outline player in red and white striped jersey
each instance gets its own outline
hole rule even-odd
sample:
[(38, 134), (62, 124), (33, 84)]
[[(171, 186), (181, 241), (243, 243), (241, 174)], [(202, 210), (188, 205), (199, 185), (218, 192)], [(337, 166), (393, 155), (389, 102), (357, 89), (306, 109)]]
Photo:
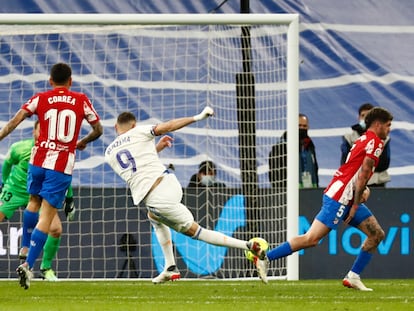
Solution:
[[(81, 150), (85, 149), (87, 144), (101, 136), (103, 132), (99, 117), (85, 94), (69, 91), (72, 84), (72, 72), (69, 65), (62, 63), (58, 63), (52, 66), (49, 80), (52, 90), (36, 94), (27, 102), (20, 109), (15, 115), (0, 131), (0, 141), (14, 130), (23, 120), (37, 114), (40, 126), (40, 134), (32, 150), (28, 173), (28, 183), (27, 188), (30, 198), (28, 205), (24, 213), (23, 226), (27, 228), (35, 228), (31, 235), (30, 246), (26, 261), (17, 268), (21, 286), (29, 289), (33, 266), (43, 248), (50, 228), (53, 222), (59, 221), (57, 210), (62, 208), (66, 193), (72, 179), (72, 175), (75, 159), (75, 149)], [(78, 141), (80, 129), (84, 119), (93, 127), (87, 136)], [(42, 211), (36, 225), (37, 214), (41, 206)]]
[(384, 141), (389, 134), (393, 117), (385, 108), (375, 107), (368, 112), (365, 121), (367, 128), (367, 132), (357, 140), (349, 152), (346, 162), (336, 171), (332, 180), (324, 192), (323, 203), (320, 211), (316, 216), (309, 230), (305, 234), (297, 236), (273, 249), (268, 252), (267, 256), (270, 261), (285, 257), (299, 250), (316, 246), (322, 238), (326, 236), (331, 230), (336, 228), (341, 220), (365, 233), (367, 237), (362, 246), (360, 252), (351, 269), (343, 280), (343, 286), (365, 291), (373, 290), (364, 285), (360, 279), (360, 274), (370, 261), (373, 253), (384, 236), (384, 232), (375, 217), (364, 203), (368, 192), (366, 186), (376, 167), (384, 145)]
[[(370, 130), (356, 140), (349, 153), (346, 162), (335, 172), (334, 176), (324, 192), (327, 196), (344, 205), (349, 205), (353, 200), (354, 193), (359, 173), (361, 169), (361, 163), (363, 163), (365, 157), (372, 160), (371, 163), (374, 169), (377, 165), (384, 146), (383, 140)], [(369, 178), (371, 177), (374, 171), (372, 170), (368, 172)]]
[(37, 166), (71, 175), (74, 166), (75, 152), (76, 149), (82, 149), (86, 146), (83, 142), (81, 146), (77, 146), (78, 142), (77, 140), (82, 123), (84, 119), (93, 126), (99, 121), (99, 117), (88, 98), (85, 94), (71, 91), (67, 87), (58, 85), (51, 90), (34, 95), (28, 102), (23, 105), (21, 109), (27, 112), (28, 116), (30, 116), (37, 113), (40, 125), (40, 135), (32, 152), (31, 164)]

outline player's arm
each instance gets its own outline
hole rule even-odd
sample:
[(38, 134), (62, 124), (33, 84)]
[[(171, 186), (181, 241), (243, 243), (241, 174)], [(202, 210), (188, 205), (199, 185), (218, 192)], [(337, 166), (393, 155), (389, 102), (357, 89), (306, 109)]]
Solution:
[(357, 178), (355, 191), (354, 198), (354, 205), (357, 205), (356, 206), (361, 203), (363, 193), (366, 188), (367, 183), (369, 179), (374, 168), (375, 163), (374, 159), (369, 157), (365, 157), (359, 173)]
[(0, 141), (2, 140), (12, 132), (21, 122), (29, 116), (29, 112), (23, 109), (20, 109), (14, 116), (13, 118), (9, 120), (7, 124), (0, 130)]
[(9, 150), (3, 163), (2, 168), (2, 184), (5, 184), (11, 172), (12, 168), (14, 164), (13, 155), (13, 145), (12, 145)]
[(210, 107), (205, 107), (201, 113), (197, 115), (190, 117), (186, 117), (174, 119), (171, 120), (163, 123), (157, 124), (154, 130), (155, 135), (157, 136), (165, 134), (169, 132), (175, 131), (195, 122), (198, 121), (205, 119), (213, 115), (214, 113), (213, 109)]
[(91, 125), (92, 129), (89, 133), (88, 135), (87, 135), (77, 142), (77, 149), (79, 150), (83, 150), (85, 149), (87, 144), (97, 139), (101, 136), (103, 132), (103, 128), (101, 122), (99, 121), (92, 124)]
[(375, 160), (371, 158), (366, 156), (363, 161), (361, 168), (358, 175), (355, 187), (355, 191), (353, 200), (353, 204), (350, 210), (348, 217), (345, 221), (345, 223), (349, 223), (351, 221), (355, 214), (359, 204), (364, 201), (363, 194), (366, 188), (367, 183), (370, 177), (375, 165)]
[(173, 138), (167, 135), (161, 137), (159, 141), (156, 146), (156, 149), (157, 153), (161, 152), (164, 148), (168, 147), (168, 148), (172, 146), (172, 144)]

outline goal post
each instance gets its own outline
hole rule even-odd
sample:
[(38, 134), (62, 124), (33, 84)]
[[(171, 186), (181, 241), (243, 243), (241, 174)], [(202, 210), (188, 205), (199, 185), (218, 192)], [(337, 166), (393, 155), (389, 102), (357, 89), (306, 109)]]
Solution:
[[(67, 62), (73, 69), (73, 90), (86, 93), (101, 116), (105, 135), (77, 154), (73, 183), (79, 214), (75, 222), (64, 222), (62, 244), (54, 266), (61, 278), (155, 277), (163, 267), (160, 249), (147, 219), (144, 207), (134, 208), (124, 183), (103, 162), (103, 152), (115, 136), (113, 126), (119, 113), (127, 110), (133, 112), (141, 123), (150, 124), (199, 113), (206, 104), (213, 107), (216, 116), (173, 133), (174, 146), (160, 154), (162, 161), (174, 171), (184, 190), (184, 201), (202, 225), (244, 239), (255, 236), (267, 238), (271, 248), (298, 234), (298, 173), (299, 19), (298, 14), (0, 14), (0, 128), (32, 94), (47, 89), (50, 67), (57, 62)], [(173, 232), (175, 251), (183, 277), (243, 278), (255, 275), (252, 265), (246, 262), (243, 252), (205, 245)], [(21, 210), (6, 224), (0, 224), (0, 263), (1, 277), (12, 278), (21, 218)], [(286, 188), (272, 188), (268, 175), (269, 152), (286, 130), (290, 134), (287, 143), (287, 167)], [(299, 276), (298, 253), (272, 263), (268, 277), (297, 280)], [(191, 176), (202, 169), (201, 162), (213, 161), (216, 177), (225, 187), (208, 186), (200, 188), (187, 187)], [(0, 144), (0, 164), (12, 142), (31, 137), (31, 120), (25, 122)], [(81, 136), (89, 130), (85, 123)]]
[(37, 25), (185, 25), (190, 24), (197, 25), (224, 25), (228, 24), (239, 25), (247, 25), (251, 24), (262, 25), (292, 25), (298, 31), (299, 14), (112, 14), (107, 14), (0, 14), (1, 19), (0, 23), (4, 25), (14, 25), (18, 24)]

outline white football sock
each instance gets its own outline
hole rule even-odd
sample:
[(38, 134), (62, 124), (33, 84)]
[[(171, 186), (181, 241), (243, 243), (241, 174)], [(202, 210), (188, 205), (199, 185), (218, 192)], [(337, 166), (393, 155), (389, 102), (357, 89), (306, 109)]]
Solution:
[(150, 219), (150, 221), (154, 229), (154, 231), (160, 244), (164, 257), (165, 263), (164, 270), (165, 270), (169, 267), (176, 264), (173, 252), (171, 233), (170, 228), (164, 224), (156, 221), (152, 219)]
[(196, 239), (203, 241), (210, 244), (221, 246), (225, 246), (229, 247), (242, 249), (246, 250), (248, 249), (246, 241), (241, 240), (230, 237), (222, 233), (200, 227), (199, 228), (193, 238)]

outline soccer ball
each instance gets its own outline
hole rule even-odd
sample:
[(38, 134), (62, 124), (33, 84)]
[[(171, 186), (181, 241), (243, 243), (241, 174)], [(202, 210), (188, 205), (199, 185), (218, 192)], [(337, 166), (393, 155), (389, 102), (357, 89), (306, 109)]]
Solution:
[[(269, 245), (267, 241), (262, 238), (256, 237), (253, 238), (248, 241), (250, 242), (255, 241), (259, 243), (262, 249), (266, 251), (269, 249)], [(245, 255), (248, 260), (253, 262), (255, 256), (252, 251), (248, 250), (245, 250)]]

